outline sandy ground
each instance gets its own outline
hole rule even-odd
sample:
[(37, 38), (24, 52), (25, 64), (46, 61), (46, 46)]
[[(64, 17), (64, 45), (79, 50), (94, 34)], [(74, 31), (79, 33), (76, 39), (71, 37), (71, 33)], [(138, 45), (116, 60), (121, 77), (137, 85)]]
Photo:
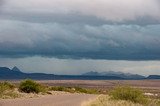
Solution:
[(37, 81), (37, 82), (51, 86), (77, 86), (81, 87), (94, 88), (103, 88), (114, 87), (118, 85), (129, 85), (131, 86), (145, 88), (145, 87), (148, 88), (158, 88), (159, 90), (160, 86), (160, 80), (40, 80), (42, 81)]
[(67, 93), (69, 94), (52, 95), (47, 95), (42, 97), (32, 98), (22, 98), (12, 99), (8, 99), (0, 100), (0, 106), (81, 106), (81, 104), (85, 102), (96, 98), (97, 96), (97, 95), (81, 94), (71, 94)]
[[(144, 88), (159, 89), (160, 89), (160, 80), (37, 80), (37, 82), (50, 86), (72, 86), (76, 87), (74, 86), (89, 88), (103, 88), (105, 89), (114, 87), (118, 85), (128, 85), (136, 87)], [(17, 84), (19, 84), (21, 80), (7, 80), (10, 82)]]

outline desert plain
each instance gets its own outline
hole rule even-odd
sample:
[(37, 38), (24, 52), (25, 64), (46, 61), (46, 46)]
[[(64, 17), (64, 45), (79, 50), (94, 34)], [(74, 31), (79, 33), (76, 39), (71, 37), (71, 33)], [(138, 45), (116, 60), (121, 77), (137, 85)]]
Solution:
[[(6, 99), (0, 99), (0, 106), (82, 106), (85, 102), (96, 99), (101, 93), (102, 94), (106, 94), (112, 89), (117, 86), (129, 86), (142, 89), (145, 93), (156, 95), (157, 99), (158, 98), (160, 97), (160, 80), (37, 80), (35, 81), (39, 83), (48, 86), (57, 86), (70, 87), (74, 87), (89, 88), (98, 90), (100, 94), (87, 94), (79, 93), (69, 93), (61, 92), (55, 93), (54, 91), (53, 95), (46, 95), (24, 98)], [(20, 84), (20, 80), (10, 80), (7, 82), (10, 82), (16, 85)]]

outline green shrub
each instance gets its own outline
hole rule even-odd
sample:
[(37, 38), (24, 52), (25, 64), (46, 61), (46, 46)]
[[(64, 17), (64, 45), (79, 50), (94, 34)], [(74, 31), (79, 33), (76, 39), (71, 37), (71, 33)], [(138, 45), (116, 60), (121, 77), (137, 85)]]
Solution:
[(126, 86), (122, 87), (117, 87), (108, 94), (113, 98), (111, 99), (122, 100), (126, 100), (136, 103), (147, 103), (147, 100), (145, 96), (144, 96), (142, 91), (136, 88), (133, 88)]
[(45, 92), (46, 90), (45, 86), (40, 85), (40, 84), (35, 82), (35, 81), (28, 79), (29, 80), (22, 81), (20, 84), (19, 89), (21, 92), (30, 93), (34, 93)]

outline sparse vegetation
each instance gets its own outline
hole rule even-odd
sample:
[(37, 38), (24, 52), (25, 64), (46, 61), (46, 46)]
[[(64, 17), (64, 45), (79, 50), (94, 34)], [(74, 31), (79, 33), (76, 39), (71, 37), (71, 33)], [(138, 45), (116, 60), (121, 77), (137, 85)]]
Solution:
[(15, 85), (14, 87), (14, 85), (9, 83), (10, 82), (1, 82), (0, 85), (0, 98), (14, 98), (18, 97), (18, 94), (14, 92)]
[(120, 100), (110, 99), (112, 98), (108, 95), (102, 95), (98, 96), (95, 100), (93, 100), (83, 103), (83, 105), (81, 106), (160, 106), (160, 100), (156, 99), (151, 99), (147, 100), (150, 101), (145, 104), (135, 103), (131, 101), (124, 100)]
[(81, 93), (93, 94), (97, 94), (99, 92), (95, 89), (91, 89), (87, 88), (89, 89), (84, 88), (76, 87), (74, 88), (76, 92)]
[(155, 103), (159, 106), (160, 106), (160, 99), (156, 101), (158, 103)]
[(20, 91), (22, 92), (29, 93), (33, 93), (46, 92), (46, 87), (40, 84), (35, 82), (35, 81), (28, 79), (26, 80), (21, 82), (19, 88)]
[(83, 93), (92, 94), (96, 94), (99, 92), (97, 90), (93, 89), (89, 89), (77, 87), (67, 87), (57, 86), (53, 86), (55, 87), (50, 87), (49, 91), (50, 90), (57, 91), (63, 91), (73, 93)]
[(89, 101), (83, 104), (82, 106), (144, 106), (142, 104), (134, 103), (130, 101), (122, 100), (116, 100), (110, 99), (110, 96), (106, 95), (101, 95), (99, 96), (94, 100), (90, 101)]
[[(133, 88), (128, 86), (119, 86), (112, 90), (108, 89), (104, 89), (105, 93), (101, 92), (102, 91), (98, 89), (88, 88), (75, 87), (57, 86), (52, 86), (48, 87), (38, 83), (32, 80), (28, 79), (23, 81), (22, 81), (19, 86), (15, 86), (12, 84), (8, 82), (1, 82), (0, 85), (0, 98), (13, 98), (22, 97), (26, 95), (25, 93), (32, 93), (49, 94), (53, 94), (54, 92), (51, 92), (54, 91), (62, 91), (72, 93), (79, 93), (94, 94), (98, 94), (103, 93), (103, 95), (102, 95), (100, 95), (97, 99), (86, 103), (84, 106), (160, 106), (160, 101), (159, 96), (154, 97), (150, 96), (144, 96), (144, 94), (142, 90), (137, 88)], [(38, 94), (32, 94), (35, 95), (40, 95)], [(109, 95), (104, 95), (106, 93)], [(108, 90), (107, 92), (105, 91)], [(23, 91), (24, 93), (22, 93)], [(58, 93), (56, 92), (54, 93)]]
[(8, 82), (1, 82), (0, 85), (0, 93), (2, 93), (7, 90), (11, 90), (14, 89), (14, 85), (13, 85)]
[(117, 87), (108, 94), (110, 95), (112, 99), (119, 100), (125, 100), (130, 101), (136, 103), (141, 103), (142, 104), (147, 103), (147, 99), (143, 94), (142, 90), (138, 89), (139, 88), (134, 88), (127, 86), (121, 86)]

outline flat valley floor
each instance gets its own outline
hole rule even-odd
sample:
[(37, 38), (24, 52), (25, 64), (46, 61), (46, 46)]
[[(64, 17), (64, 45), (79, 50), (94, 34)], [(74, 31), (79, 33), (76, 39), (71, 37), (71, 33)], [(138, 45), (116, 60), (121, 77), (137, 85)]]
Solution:
[(74, 86), (78, 87), (89, 88), (93, 88), (98, 89), (104, 91), (108, 91), (112, 89), (117, 86), (130, 86), (143, 89), (146, 92), (155, 93), (159, 95), (160, 97), (160, 80), (44, 80), (40, 81), (37, 81), (40, 83), (51, 86), (63, 86), (76, 87)]
[[(150, 93), (157, 94), (159, 98), (160, 96), (160, 80), (37, 80), (39, 83), (50, 86), (60, 86), (73, 87), (92, 88), (102, 91), (102, 93), (106, 93), (112, 89), (117, 86), (130, 86), (143, 89), (145, 93)], [(80, 106), (81, 104), (82, 103), (91, 99), (95, 99), (98, 95), (81, 94), (77, 94), (68, 94), (54, 95), (50, 95), (38, 98), (33, 98), (23, 99), (17, 98), (19, 99), (1, 100), (0, 101), (0, 106)], [(14, 80), (10, 81), (8, 81), (18, 85), (20, 82), (20, 80)]]

